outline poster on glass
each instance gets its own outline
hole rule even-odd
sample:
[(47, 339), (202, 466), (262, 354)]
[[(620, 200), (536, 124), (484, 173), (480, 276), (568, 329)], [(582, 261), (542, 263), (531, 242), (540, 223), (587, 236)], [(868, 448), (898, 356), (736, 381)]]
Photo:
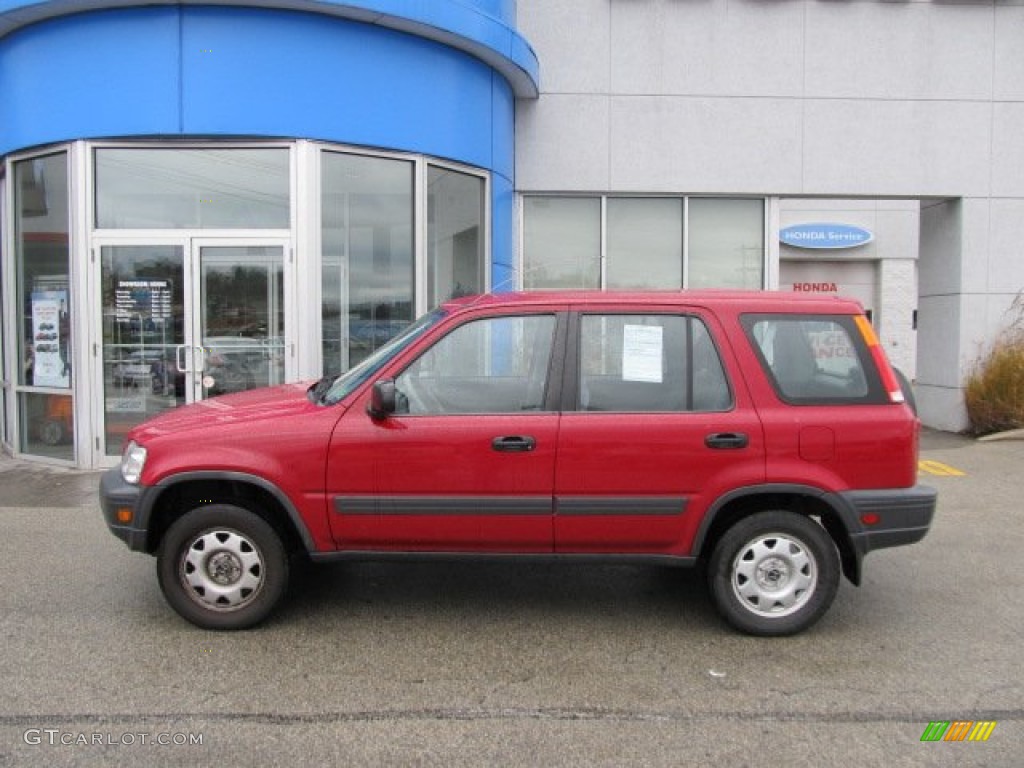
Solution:
[(33, 386), (70, 388), (70, 376), (69, 345), (70, 327), (68, 311), (67, 292), (62, 290), (34, 291), (32, 297)]

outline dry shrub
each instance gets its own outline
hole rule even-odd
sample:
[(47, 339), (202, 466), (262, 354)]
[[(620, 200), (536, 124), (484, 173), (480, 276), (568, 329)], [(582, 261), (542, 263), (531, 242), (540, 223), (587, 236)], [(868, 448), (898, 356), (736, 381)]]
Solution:
[(994, 344), (989, 352), (977, 364), (968, 377), (965, 387), (965, 400), (971, 432), (979, 436), (1007, 430), (1024, 428), (1024, 293), (1016, 297), (1011, 309), (1016, 315), (1016, 319)]

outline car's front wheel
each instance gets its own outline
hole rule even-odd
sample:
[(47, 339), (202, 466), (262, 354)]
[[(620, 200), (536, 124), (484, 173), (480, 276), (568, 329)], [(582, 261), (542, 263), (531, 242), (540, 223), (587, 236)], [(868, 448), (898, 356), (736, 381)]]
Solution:
[(711, 595), (720, 613), (733, 626), (750, 634), (766, 636), (790, 635), (802, 631), (816, 622), (830, 607), (838, 588), (840, 565), (836, 549), (828, 533), (811, 519), (788, 511), (766, 511), (744, 518), (727, 530), (714, 548), (709, 563), (708, 578)]
[(274, 608), (285, 592), (288, 580), (288, 558), (280, 537), (266, 521), (248, 510), (229, 504), (214, 504), (194, 509), (175, 521), (166, 533), (158, 552), (157, 567), (160, 586), (169, 604), (184, 618), (202, 628), (228, 630), (249, 628), (263, 620)]

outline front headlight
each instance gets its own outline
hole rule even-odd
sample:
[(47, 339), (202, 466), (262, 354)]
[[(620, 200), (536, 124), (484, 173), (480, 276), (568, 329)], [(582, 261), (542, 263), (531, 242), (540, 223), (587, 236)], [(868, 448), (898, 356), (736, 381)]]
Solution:
[(121, 464), (121, 473), (125, 482), (135, 485), (139, 482), (145, 463), (147, 455), (147, 449), (131, 440), (126, 447), (122, 455)]

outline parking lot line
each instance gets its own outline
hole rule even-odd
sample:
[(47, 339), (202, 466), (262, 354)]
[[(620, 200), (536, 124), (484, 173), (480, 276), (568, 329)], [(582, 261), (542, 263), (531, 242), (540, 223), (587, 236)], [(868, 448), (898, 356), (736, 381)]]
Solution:
[(918, 464), (919, 471), (935, 476), (947, 476), (956, 477), (965, 476), (966, 473), (949, 465), (933, 460), (920, 460)]

